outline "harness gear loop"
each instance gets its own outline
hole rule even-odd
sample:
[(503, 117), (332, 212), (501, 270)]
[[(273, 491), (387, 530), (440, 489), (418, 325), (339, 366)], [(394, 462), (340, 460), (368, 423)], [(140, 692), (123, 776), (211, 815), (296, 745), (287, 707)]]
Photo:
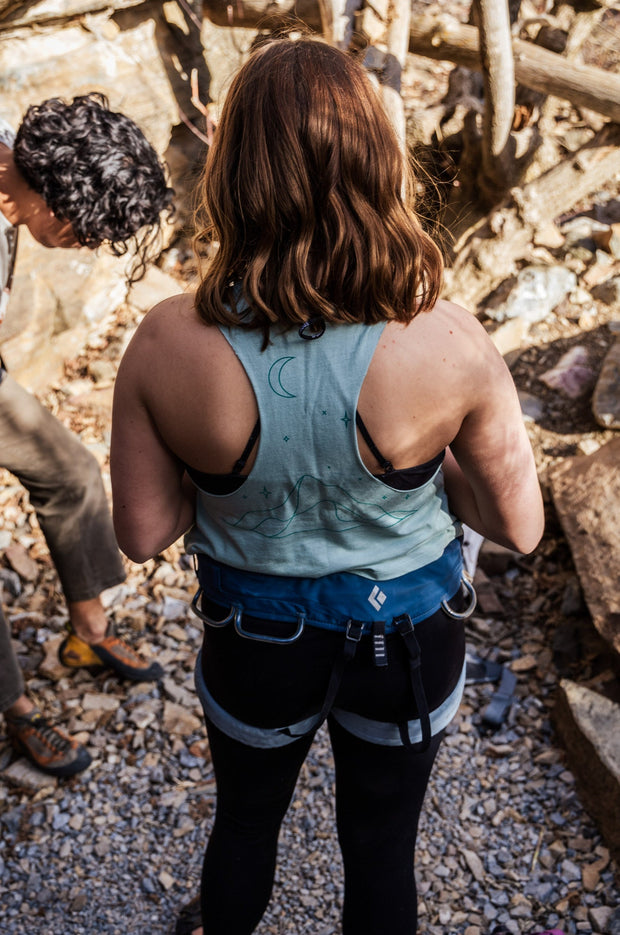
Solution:
[(295, 642), (301, 635), (305, 626), (305, 614), (299, 613), (297, 617), (297, 623), (295, 631), (290, 637), (279, 637), (256, 633), (246, 629), (242, 626), (243, 614), (242, 608), (233, 604), (225, 617), (220, 620), (215, 620), (204, 613), (201, 608), (200, 601), (204, 590), (200, 586), (190, 605), (192, 611), (207, 625), (213, 628), (223, 628), (233, 621), (236, 632), (242, 637), (257, 641), (275, 644), (289, 644)]
[(232, 606), (229, 613), (222, 620), (218, 621), (212, 619), (203, 612), (199, 603), (203, 593), (202, 587), (199, 587), (190, 604), (190, 608), (194, 614), (206, 624), (214, 628), (225, 627), (234, 618), (241, 613), (239, 609)]
[(242, 623), (242, 614), (240, 610), (235, 616), (234, 625), (236, 631), (240, 636), (257, 641), (275, 644), (289, 644), (295, 642), (301, 635), (304, 629), (305, 623), (305, 615), (301, 612), (297, 617), (297, 627), (294, 633), (289, 637), (279, 637), (271, 636), (255, 633), (243, 628)]
[(445, 599), (441, 601), (441, 607), (446, 614), (454, 619), (460, 620), (468, 618), (474, 612), (477, 601), (477, 596), (473, 585), (467, 577), (463, 576), (460, 583), (461, 587), (464, 588), (469, 596), (469, 602), (466, 608), (461, 612), (453, 610)]
[(420, 753), (426, 751), (430, 744), (432, 735), (428, 705), (422, 681), (421, 662), (421, 650), (414, 633), (414, 626), (408, 614), (402, 614), (392, 619), (393, 623), (403, 640), (409, 656), (410, 681), (418, 713), (422, 735), (422, 740), (414, 745), (410, 740), (407, 722), (399, 722), (398, 726), (403, 744), (411, 750)]

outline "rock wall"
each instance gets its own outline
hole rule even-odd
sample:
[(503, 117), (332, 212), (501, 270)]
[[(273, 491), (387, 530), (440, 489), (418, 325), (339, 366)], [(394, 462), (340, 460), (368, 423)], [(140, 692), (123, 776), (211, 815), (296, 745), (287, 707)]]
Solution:
[[(175, 221), (167, 224), (160, 249), (166, 248), (185, 229), (191, 208), (191, 191), (206, 148), (201, 136), (205, 115), (193, 104), (190, 77), (194, 70), (201, 100), (205, 104), (235, 70), (249, 41), (244, 38), (248, 30), (219, 29), (195, 14), (190, 3), (123, 0), (45, 0), (28, 3), (0, 0), (0, 115), (16, 128), (29, 105), (53, 96), (68, 98), (93, 90), (107, 94), (111, 107), (132, 117), (169, 166), (177, 211)], [(45, 250), (21, 229), (14, 283), (8, 314), (0, 335), (0, 348), (10, 370), (32, 390), (40, 390), (55, 379), (83, 328), (115, 310), (127, 299), (126, 271), (128, 258), (114, 258), (104, 250)], [(211, 82), (212, 71), (220, 76), (220, 84)]]

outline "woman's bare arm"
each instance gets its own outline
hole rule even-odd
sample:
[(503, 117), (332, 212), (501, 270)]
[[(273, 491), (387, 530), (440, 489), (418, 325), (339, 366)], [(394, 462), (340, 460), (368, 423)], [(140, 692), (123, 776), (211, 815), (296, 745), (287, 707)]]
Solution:
[(177, 540), (193, 524), (195, 489), (185, 473), (183, 465), (161, 437), (148, 405), (148, 388), (165, 386), (169, 365), (165, 352), (165, 344), (147, 316), (132, 340), (121, 363), (115, 383), (110, 461), (113, 496), (113, 515), (115, 531), (120, 548), (133, 561), (142, 562), (155, 555)]
[(524, 425), (519, 401), (512, 378), (503, 360), (482, 328), (477, 323), (472, 327), (479, 329), (476, 339), (476, 357), (469, 375), (474, 387), (471, 406), (448, 450), (444, 466), (444, 476), (451, 509), (464, 522), (482, 535), (507, 547), (523, 553), (531, 552), (540, 540), (544, 526), (543, 503), (532, 450)]

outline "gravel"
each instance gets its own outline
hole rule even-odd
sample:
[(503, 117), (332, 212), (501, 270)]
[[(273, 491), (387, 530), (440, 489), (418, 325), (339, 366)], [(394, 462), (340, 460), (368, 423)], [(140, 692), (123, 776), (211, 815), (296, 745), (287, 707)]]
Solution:
[[(62, 630), (62, 604), (46, 626), (32, 626), (18, 602), (6, 611), (17, 627), (16, 639), (32, 696), (86, 742), (94, 757), (89, 771), (63, 784), (22, 769), (20, 785), (15, 785), (13, 756), (0, 734), (0, 935), (163, 935), (172, 931), (176, 909), (197, 891), (204, 845), (213, 819), (215, 788), (207, 745), (192, 684), (192, 669), (201, 634), (180, 596), (191, 594), (192, 575), (183, 556), (174, 550), (164, 559), (132, 572), (127, 584), (106, 596), (118, 627), (138, 647), (142, 642), (163, 663), (167, 675), (161, 686), (122, 685), (107, 675), (41, 676), (53, 668), (53, 648)], [(428, 935), (484, 935), (501, 922), (514, 934), (556, 926), (571, 934), (617, 930), (619, 897), (614, 864), (595, 826), (583, 809), (548, 717), (558, 678), (550, 653), (555, 616), (539, 612), (546, 587), (544, 554), (526, 567), (508, 569), (489, 579), (504, 611), (492, 617), (475, 617), (469, 625), (468, 641), (480, 653), (512, 665), (519, 675), (517, 697), (502, 728), (491, 734), (484, 730), (480, 714), (496, 687), (491, 684), (471, 685), (441, 749), (431, 782), (420, 829), (417, 865), (420, 905), (420, 931)], [(326, 732), (321, 730), (300, 776), (297, 792), (282, 829), (279, 866), (272, 901), (256, 935), (335, 935), (341, 931), (342, 866), (334, 833), (333, 766)]]

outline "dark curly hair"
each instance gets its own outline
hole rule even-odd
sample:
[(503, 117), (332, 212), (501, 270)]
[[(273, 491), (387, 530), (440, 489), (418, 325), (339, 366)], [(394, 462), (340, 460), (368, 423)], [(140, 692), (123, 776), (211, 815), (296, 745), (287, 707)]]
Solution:
[(137, 259), (130, 276), (133, 282), (143, 276), (151, 245), (159, 233), (162, 211), (172, 212), (173, 190), (167, 186), (166, 171), (157, 154), (136, 124), (124, 114), (110, 111), (106, 95), (94, 92), (66, 101), (55, 97), (29, 107), (17, 132), (13, 151), (15, 164), (31, 188), (41, 196), (58, 219), (69, 221), (80, 244), (92, 248), (106, 243), (117, 257), (134, 248)]

